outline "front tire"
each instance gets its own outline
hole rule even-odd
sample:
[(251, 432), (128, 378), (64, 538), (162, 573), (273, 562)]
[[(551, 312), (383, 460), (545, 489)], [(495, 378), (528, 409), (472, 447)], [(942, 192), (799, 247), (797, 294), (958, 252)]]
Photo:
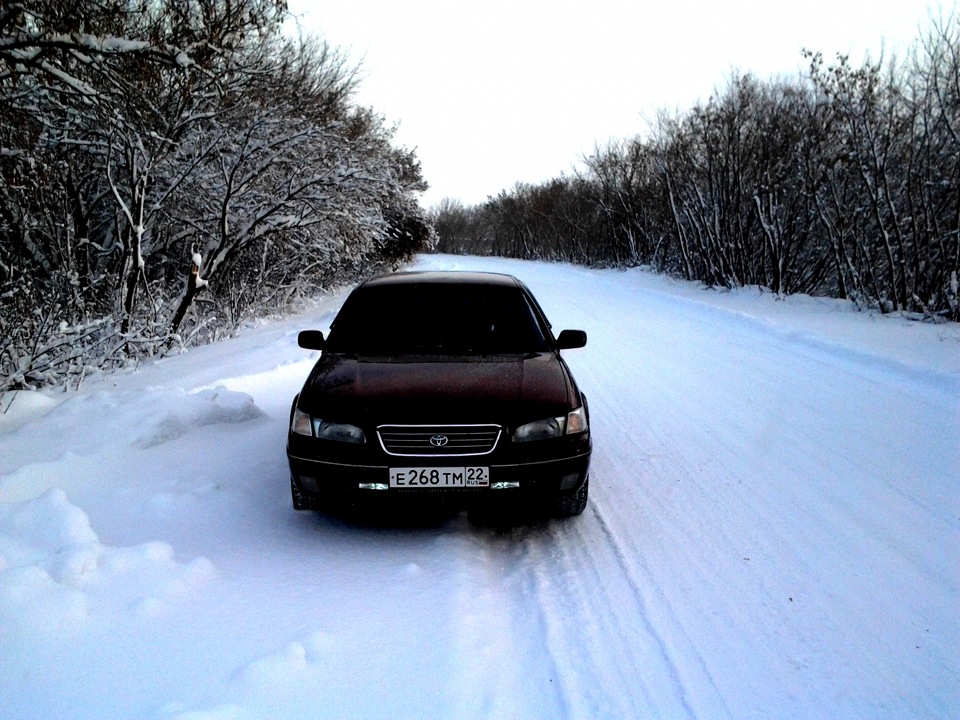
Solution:
[(291, 475), (291, 491), (293, 508), (298, 511), (311, 510), (315, 509), (314, 503), (309, 499), (303, 496), (298, 487), (293, 477)]
[(558, 496), (555, 501), (555, 508), (554, 515), (560, 518), (564, 518), (576, 516), (582, 514), (586, 507), (588, 499), (589, 487), (589, 476), (587, 476), (579, 489), (575, 492), (571, 494)]

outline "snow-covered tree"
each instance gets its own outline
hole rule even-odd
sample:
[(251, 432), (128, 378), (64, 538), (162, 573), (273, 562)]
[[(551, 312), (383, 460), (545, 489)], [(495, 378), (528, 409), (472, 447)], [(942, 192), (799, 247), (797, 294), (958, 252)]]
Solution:
[[(416, 159), (391, 145), (391, 133), (374, 113), (351, 104), (357, 71), (339, 51), (320, 41), (288, 39), (280, 30), (286, 13), (284, 0), (41, 0), (27, 4), (7, 3), (0, 10), (0, 368), (0, 389), (46, 382), (143, 355), (234, 327), (243, 316), (350, 277), (414, 252), (432, 239), (415, 197), (424, 186)], [(410, 227), (411, 217), (419, 223), (415, 241), (398, 254), (397, 227)], [(192, 315), (188, 336), (181, 332), (197, 293), (206, 289), (204, 311)]]

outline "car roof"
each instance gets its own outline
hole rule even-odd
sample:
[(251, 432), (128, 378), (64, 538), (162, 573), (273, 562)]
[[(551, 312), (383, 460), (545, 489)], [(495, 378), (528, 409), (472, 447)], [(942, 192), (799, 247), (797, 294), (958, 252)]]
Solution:
[(374, 277), (362, 284), (367, 287), (401, 285), (428, 284), (454, 284), (516, 287), (520, 286), (519, 281), (511, 275), (498, 273), (469, 271), (408, 271)]

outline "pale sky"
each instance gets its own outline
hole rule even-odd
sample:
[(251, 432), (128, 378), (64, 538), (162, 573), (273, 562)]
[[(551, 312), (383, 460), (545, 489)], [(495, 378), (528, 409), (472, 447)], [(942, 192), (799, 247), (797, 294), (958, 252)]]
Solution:
[(289, 0), (307, 33), (320, 35), (360, 63), (363, 80), (356, 98), (398, 126), (396, 143), (415, 150), (431, 188), (421, 199), (427, 208), (447, 196), (475, 205), (520, 181), (537, 183), (566, 173), (598, 144), (640, 134), (658, 110), (684, 110), (725, 84), (733, 70), (750, 71), (762, 78), (778, 75), (796, 76), (805, 66), (800, 49), (820, 50), (829, 61), (840, 51), (859, 63), (868, 51), (875, 59), (882, 51), (904, 53), (935, 16), (952, 13), (956, 0), (811, 0), (786, 3), (771, 0), (664, 0), (660, 2), (499, 0), (466, 3), (455, 0)]

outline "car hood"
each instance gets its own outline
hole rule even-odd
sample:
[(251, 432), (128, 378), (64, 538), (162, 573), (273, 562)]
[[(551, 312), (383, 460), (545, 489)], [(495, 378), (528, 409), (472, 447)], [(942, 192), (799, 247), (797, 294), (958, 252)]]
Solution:
[(328, 353), (320, 358), (304, 385), (298, 404), (301, 409), (317, 417), (358, 424), (404, 424), (491, 423), (515, 425), (565, 413), (574, 406), (574, 393), (565, 364), (555, 353), (541, 353), (524, 356), (454, 358), (364, 358)]

